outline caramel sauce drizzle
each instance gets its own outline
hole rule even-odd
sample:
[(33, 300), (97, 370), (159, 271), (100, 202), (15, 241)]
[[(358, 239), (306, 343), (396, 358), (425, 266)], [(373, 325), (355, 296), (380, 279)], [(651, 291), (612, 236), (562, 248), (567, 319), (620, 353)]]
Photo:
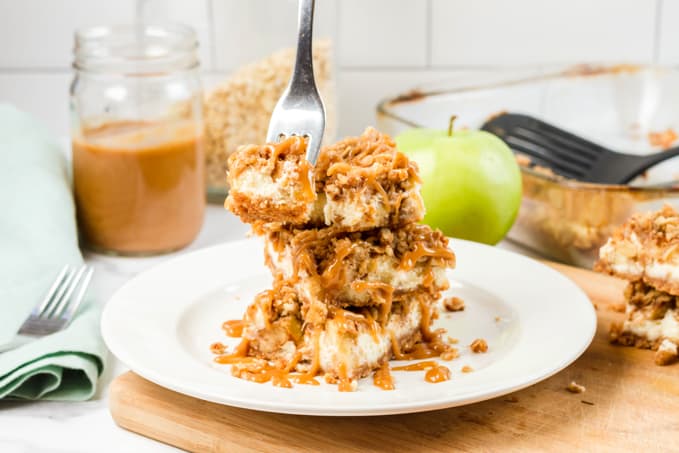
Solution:
[(442, 246), (431, 248), (417, 242), (415, 249), (407, 252), (402, 256), (399, 268), (402, 270), (409, 270), (413, 269), (420, 258), (425, 257), (440, 258), (447, 261), (450, 261), (456, 259), (454, 253), (446, 247)]
[(428, 370), (425, 374), (425, 381), (432, 383), (437, 383), (449, 380), (451, 375), (449, 370), (446, 366), (440, 365), (435, 361), (431, 360), (427, 361), (424, 361), (408, 365), (396, 367), (393, 368), (394, 371), (417, 371)]
[(341, 392), (350, 392), (354, 390), (352, 386), (352, 380), (348, 377), (346, 363), (342, 362), (339, 366), (338, 371), (339, 378), (338, 389)]
[[(270, 155), (268, 162), (268, 172), (274, 177), (277, 171), (280, 166), (278, 161), (281, 155), (289, 151), (295, 153), (305, 142), (304, 138), (295, 136), (291, 136), (280, 142), (281, 143), (267, 145)], [(302, 189), (298, 195), (298, 199), (305, 202), (310, 202), (314, 200), (316, 196), (312, 177), (312, 167), (308, 161), (302, 155), (298, 167), (298, 171), (299, 177), (298, 182)]]
[(363, 310), (363, 314), (367, 320), (370, 332), (372, 338), (375, 343), (379, 343), (379, 338), (378, 334), (380, 333), (381, 329), (380, 325), (373, 317), (369, 309)]
[(388, 284), (380, 282), (356, 281), (351, 284), (352, 289), (358, 292), (362, 292), (367, 291), (373, 294), (377, 294), (377, 298), (381, 299), (379, 323), (383, 327), (387, 324), (388, 316), (391, 311), (393, 300), (394, 287)]
[(346, 269), (342, 262), (349, 255), (350, 255), (357, 246), (357, 244), (351, 242), (350, 240), (346, 239), (347, 240), (338, 241), (336, 246), (335, 255), (333, 260), (321, 275), (322, 285), (326, 291), (330, 292), (343, 284)]
[(425, 374), (425, 381), (432, 383), (438, 383), (450, 380), (451, 374), (450, 370), (445, 366), (439, 365), (428, 370)]
[(247, 356), (247, 352), (249, 347), (249, 340), (243, 339), (235, 349), (233, 353), (229, 354), (224, 354), (216, 356), (214, 359), (215, 362), (221, 364), (231, 364), (239, 362), (248, 363), (254, 361), (254, 358)]
[(313, 201), (316, 197), (316, 191), (315, 191), (312, 177), (312, 168), (309, 162), (304, 159), (299, 166), (299, 178), (298, 182), (302, 188), (301, 197), (303, 201), (309, 202)]
[(237, 338), (242, 337), (243, 330), (244, 324), (243, 320), (228, 320), (222, 324), (222, 328), (225, 332), (227, 336)]
[(380, 368), (373, 374), (373, 382), (375, 386), (380, 388), (383, 390), (394, 390), (395, 388), (392, 375), (391, 376), (389, 364), (388, 362), (384, 362)]
[(435, 281), (435, 276), (433, 267), (429, 267), (425, 270), (425, 274), (423, 279), (423, 283), (422, 283), (425, 288), (429, 289), (433, 288), (433, 285)]

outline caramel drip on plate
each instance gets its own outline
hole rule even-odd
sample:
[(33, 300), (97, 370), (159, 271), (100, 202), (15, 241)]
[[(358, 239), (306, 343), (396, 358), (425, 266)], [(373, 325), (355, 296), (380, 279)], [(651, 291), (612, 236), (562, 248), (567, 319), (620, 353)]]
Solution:
[(339, 366), (338, 373), (339, 378), (338, 389), (341, 392), (350, 392), (354, 390), (352, 386), (352, 380), (348, 377), (346, 363), (342, 362)]
[(227, 336), (237, 338), (242, 336), (244, 324), (243, 320), (229, 320), (223, 323), (222, 328), (225, 332)]
[(425, 381), (432, 383), (437, 383), (449, 380), (451, 375), (450, 370), (446, 367), (438, 364), (436, 361), (431, 360), (429, 361), (424, 361), (404, 366), (394, 367), (393, 371), (417, 371), (428, 370), (425, 374)]
[(389, 363), (385, 362), (373, 375), (373, 382), (375, 386), (380, 388), (383, 390), (394, 390), (395, 388), (392, 376), (390, 372)]
[(247, 353), (249, 346), (249, 340), (243, 339), (239, 345), (235, 349), (233, 353), (229, 354), (223, 354), (218, 356), (214, 358), (214, 361), (221, 364), (246, 363), (254, 361), (254, 359), (250, 357), (247, 357)]
[(407, 365), (394, 367), (392, 369), (395, 371), (420, 371), (438, 366), (437, 362), (432, 360), (428, 360)]
[(449, 368), (445, 367), (446, 366), (439, 365), (428, 370), (425, 374), (425, 381), (432, 383), (438, 383), (446, 381), (450, 379), (451, 375)]

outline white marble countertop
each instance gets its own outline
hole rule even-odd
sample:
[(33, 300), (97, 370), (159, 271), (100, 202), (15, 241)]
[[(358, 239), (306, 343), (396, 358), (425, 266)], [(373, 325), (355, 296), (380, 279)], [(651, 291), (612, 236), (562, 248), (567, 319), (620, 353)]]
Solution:
[[(89, 402), (14, 402), (0, 401), (0, 452), (6, 453), (21, 452), (39, 453), (74, 452), (153, 452), (178, 451), (176, 449), (119, 428), (113, 421), (109, 413), (107, 402), (108, 386), (114, 378), (128, 369), (110, 354), (106, 370), (100, 379), (98, 394)], [(121, 258), (90, 254), (86, 254), (87, 261), (96, 266), (92, 289), (103, 305), (119, 287), (133, 276), (170, 257), (222, 242), (244, 238), (249, 228), (220, 206), (210, 205), (207, 210), (204, 225), (197, 239), (192, 245), (178, 253), (150, 258)], [(515, 246), (503, 242), (500, 247), (517, 250)]]

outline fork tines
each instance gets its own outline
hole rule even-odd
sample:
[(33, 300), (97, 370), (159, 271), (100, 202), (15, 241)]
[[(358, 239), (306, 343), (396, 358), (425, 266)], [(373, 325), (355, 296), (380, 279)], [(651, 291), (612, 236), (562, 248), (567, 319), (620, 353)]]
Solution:
[(62, 268), (53, 284), (40, 304), (36, 306), (19, 330), (19, 334), (39, 336), (55, 332), (61, 329), (72, 319), (83, 300), (93, 274), (93, 268), (85, 264), (75, 269), (67, 265)]

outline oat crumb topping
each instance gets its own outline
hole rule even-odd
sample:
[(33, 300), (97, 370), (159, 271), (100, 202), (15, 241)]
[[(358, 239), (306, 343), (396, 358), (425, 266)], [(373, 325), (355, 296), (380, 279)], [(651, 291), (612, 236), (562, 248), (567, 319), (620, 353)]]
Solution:
[(483, 339), (475, 339), (470, 345), (470, 349), (475, 353), (484, 353), (488, 351), (488, 347), (487, 342)]

